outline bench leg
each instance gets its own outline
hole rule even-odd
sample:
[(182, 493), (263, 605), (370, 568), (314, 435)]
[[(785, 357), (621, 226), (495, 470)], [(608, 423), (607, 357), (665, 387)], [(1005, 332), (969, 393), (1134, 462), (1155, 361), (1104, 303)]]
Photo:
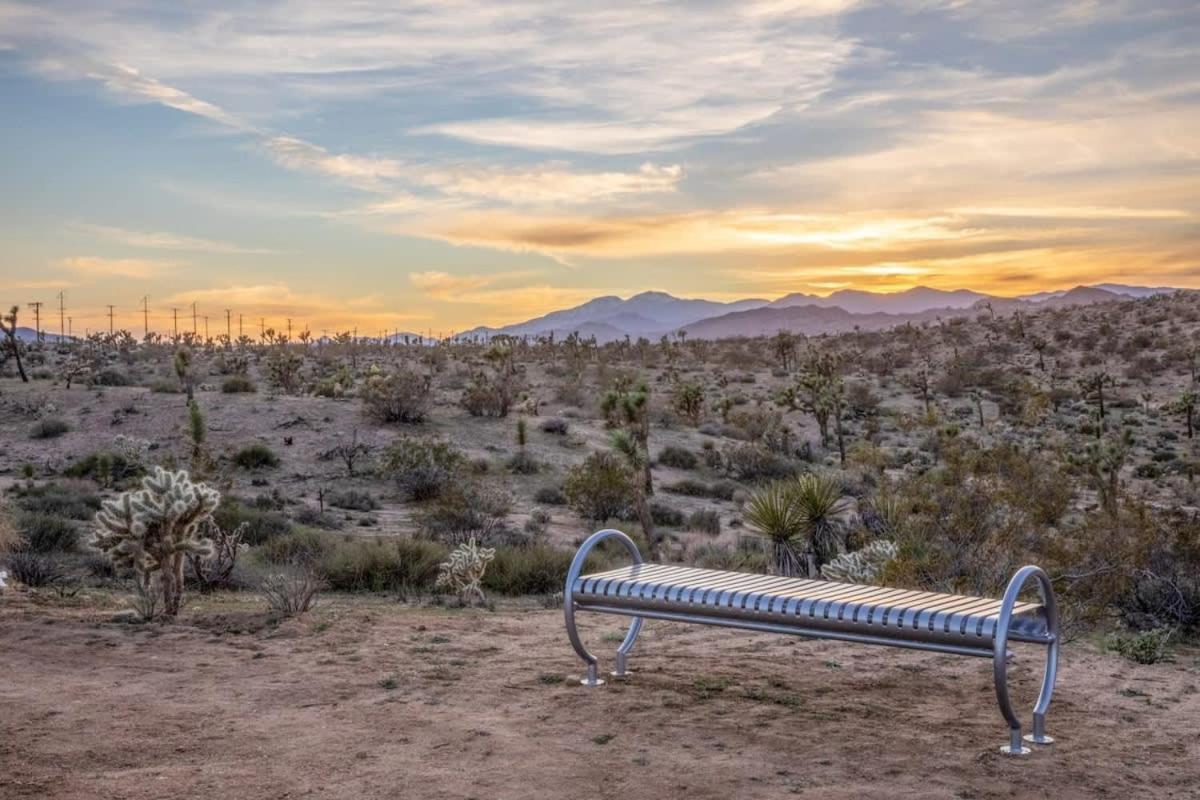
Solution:
[[(1009, 727), (1009, 743), (999, 749), (1007, 755), (1026, 755), (1032, 751), (1024, 744), (1048, 745), (1055, 741), (1045, 731), (1045, 716), (1051, 700), (1057, 672), (1060, 640), (1059, 622), (1054, 595), (1048, 576), (1036, 567), (1027, 566), (1018, 571), (1009, 584), (1002, 602), (995, 633), (993, 660), (995, 689), (1000, 709)], [(1022, 737), (1022, 728), (1010, 701), (1007, 683), (1007, 665), (1009, 654), (1007, 647), (1008, 632), (1013, 606), (1024, 583), (1031, 577), (1036, 579), (1047, 618), (1048, 640), (1046, 644), (1046, 665), (1040, 692), (1033, 711), (1033, 732)]]
[[(601, 686), (605, 682), (598, 677), (597, 659), (584, 647), (575, 625), (575, 603), (573, 595), (574, 586), (581, 573), (588, 554), (594, 546), (604, 539), (616, 538), (626, 547), (635, 564), (642, 564), (642, 558), (634, 542), (621, 532), (609, 528), (597, 532), (584, 541), (576, 553), (568, 571), (563, 595), (564, 621), (570, 644), (587, 666), (587, 677), (580, 681), (582, 685), (592, 687)], [(622, 678), (627, 676), (627, 655), (632, 648), (642, 625), (642, 618), (634, 617), (629, 629), (617, 652), (616, 667), (611, 676)]]
[(631, 674), (627, 668), (627, 655), (632, 648), (640, 631), (643, 621), (641, 617), (634, 617), (626, 636), (622, 643), (618, 648), (616, 656), (616, 669), (610, 673), (613, 678), (626, 679)]

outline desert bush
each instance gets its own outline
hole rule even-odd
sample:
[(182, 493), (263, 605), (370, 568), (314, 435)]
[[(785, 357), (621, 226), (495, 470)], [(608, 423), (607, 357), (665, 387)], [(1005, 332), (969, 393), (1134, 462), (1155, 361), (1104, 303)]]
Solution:
[(567, 496), (561, 488), (556, 486), (545, 486), (538, 489), (534, 495), (534, 501), (540, 504), (556, 506), (566, 505), (568, 501)]
[(511, 495), (502, 488), (473, 481), (460, 481), (452, 484), (442, 491), (434, 501), (418, 515), (418, 523), (423, 534), (431, 539), (457, 546), (471, 539), (486, 543), (503, 530), (513, 502)]
[(805, 573), (814, 578), (822, 566), (837, 556), (843, 544), (845, 530), (841, 517), (846, 508), (840, 485), (831, 476), (820, 474), (805, 474), (795, 480), (777, 482), (754, 493), (746, 504), (745, 517), (748, 524), (767, 539), (772, 551), (772, 564), (776, 574), (788, 576)]
[(719, 535), (721, 532), (720, 517), (715, 511), (708, 509), (703, 509), (692, 512), (687, 519), (686, 526), (689, 531), (704, 533), (712, 535)]
[(767, 573), (768, 559), (763, 548), (740, 546), (735, 548), (710, 542), (700, 547), (692, 555), (690, 562), (701, 568), (754, 573)]
[(29, 434), (30, 438), (40, 440), (56, 438), (66, 433), (70, 430), (70, 425), (65, 421), (60, 418), (54, 417), (49, 417), (35, 423), (31, 428)]
[(56, 515), (40, 512), (27, 512), (20, 513), (17, 517), (16, 525), (22, 542), (22, 549), (41, 554), (74, 550), (78, 544), (79, 530), (73, 522)]
[(221, 528), (210, 520), (208, 524), (208, 537), (211, 543), (209, 551), (189, 554), (190, 579), (204, 592), (209, 592), (224, 588), (231, 588), (238, 559), (243, 550), (242, 541), (246, 528), (244, 524), (235, 529), (227, 530)]
[(377, 500), (369, 492), (351, 489), (333, 491), (326, 494), (326, 502), (332, 507), (366, 512), (378, 509), (380, 506)]
[(431, 591), (438, 573), (438, 567), (446, 558), (448, 549), (438, 543), (421, 540), (403, 539), (389, 545), (380, 540), (365, 540), (357, 539), (339, 543), (320, 559), (316, 568), (332, 590), (349, 592), (414, 591)]
[(273, 565), (287, 565), (318, 564), (336, 548), (336, 540), (328, 534), (307, 528), (297, 528), (288, 534), (273, 537), (265, 541), (254, 550), (255, 557), (261, 562)]
[(104, 451), (97, 451), (86, 456), (67, 467), (63, 473), (66, 477), (91, 479), (104, 486), (118, 485), (128, 480), (139, 476), (144, 473), (144, 468), (139, 464), (132, 462), (125, 456), (119, 453)]
[(50, 586), (64, 579), (66, 574), (59, 557), (52, 555), (24, 550), (18, 550), (7, 555), (5, 561), (13, 579), (31, 588), (41, 588)]
[(555, 435), (565, 436), (569, 430), (569, 421), (561, 417), (551, 417), (542, 421), (541, 426), (541, 430), (545, 433)]
[(6, 505), (0, 500), (0, 559), (6, 553), (11, 551), (17, 549), (20, 543), (20, 538), (16, 529), (11, 513)]
[(95, 373), (91, 376), (90, 383), (95, 386), (118, 387), (131, 386), (133, 383), (132, 379), (126, 374), (116, 369), (106, 368)]
[(86, 485), (69, 482), (57, 482), (33, 486), (15, 486), (16, 506), (26, 512), (51, 515), (77, 520), (89, 520), (100, 507), (101, 503), (100, 497)]
[(221, 391), (226, 394), (253, 393), (257, 391), (255, 383), (248, 377), (244, 375), (231, 375), (223, 380), (221, 386)]
[(495, 557), (484, 577), (483, 588), (506, 595), (548, 594), (562, 591), (573, 556), (571, 552), (540, 544), (521, 547), (507, 547), (497, 548)]
[(290, 617), (305, 613), (310, 610), (323, 586), (321, 579), (310, 570), (303, 568), (294, 568), (286, 571), (268, 574), (260, 579), (258, 587), (272, 612), (285, 617)]
[(609, 451), (593, 452), (580, 464), (569, 470), (564, 485), (564, 492), (572, 509), (585, 519), (598, 520), (626, 516), (637, 494), (636, 477), (624, 461)]
[(293, 525), (285, 515), (274, 509), (260, 508), (246, 504), (234, 498), (228, 498), (214, 513), (214, 522), (224, 530), (234, 530), (245, 524), (242, 541), (251, 546), (261, 545), (276, 538), (289, 536), (293, 531)]
[(462, 393), (460, 404), (471, 416), (494, 417), (507, 417), (518, 392), (518, 383), (515, 376), (502, 374), (492, 375), (486, 372), (480, 371), (473, 377), (472, 381)]
[(724, 453), (724, 466), (727, 473), (738, 480), (749, 482), (760, 482), (783, 479), (794, 475), (797, 470), (796, 465), (786, 457), (777, 454), (758, 444), (746, 443), (728, 448)]
[(506, 464), (509, 471), (515, 474), (520, 474), (525, 475), (536, 474), (542, 469), (542, 464), (531, 454), (526, 449), (522, 448), (510, 457)]
[(271, 349), (266, 360), (266, 372), (269, 385), (274, 389), (289, 394), (295, 394), (300, 388), (301, 383), (300, 372), (304, 362), (303, 356), (286, 346), (278, 346)]
[(658, 462), (661, 466), (676, 468), (684, 470), (691, 470), (696, 468), (698, 464), (698, 460), (695, 454), (686, 448), (671, 446), (663, 449), (658, 456)]
[(675, 483), (663, 486), (664, 490), (670, 493), (694, 497), (710, 497), (711, 487), (702, 481), (688, 478)]
[(1175, 633), (1173, 628), (1156, 628), (1150, 630), (1129, 634), (1111, 634), (1106, 641), (1108, 647), (1128, 659), (1140, 664), (1154, 664), (1167, 660), (1169, 652), (1168, 646)]
[(430, 378), (409, 370), (399, 370), (385, 376), (374, 376), (368, 379), (360, 391), (365, 415), (380, 423), (418, 424), (426, 419), (431, 401)]
[(678, 527), (683, 525), (684, 521), (684, 516), (682, 512), (667, 505), (660, 502), (652, 502), (648, 505), (651, 518), (655, 524), (667, 527)]
[(255, 442), (239, 450), (233, 457), (233, 463), (242, 468), (251, 470), (277, 467), (280, 462), (278, 457), (266, 444)]
[(402, 437), (383, 449), (380, 472), (393, 480), (408, 500), (421, 501), (433, 499), (450, 486), (466, 465), (465, 456), (451, 445), (443, 441), (422, 439), (411, 437)]
[(301, 505), (293, 514), (293, 519), (298, 524), (326, 530), (339, 530), (344, 527), (344, 520), (342, 516), (327, 510), (323, 511), (316, 507), (308, 505)]

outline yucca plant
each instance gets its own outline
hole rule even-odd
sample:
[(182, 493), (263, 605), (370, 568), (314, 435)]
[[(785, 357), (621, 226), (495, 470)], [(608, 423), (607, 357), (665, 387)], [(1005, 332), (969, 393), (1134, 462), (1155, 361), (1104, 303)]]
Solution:
[(773, 570), (780, 575), (791, 576), (805, 572), (811, 577), (817, 577), (822, 565), (837, 556), (841, 550), (844, 528), (840, 517), (846, 507), (838, 483), (827, 475), (809, 473), (792, 480), (774, 483), (752, 495), (746, 506), (745, 515), (746, 522), (771, 542)]
[(793, 487), (787, 482), (776, 482), (755, 492), (745, 505), (744, 518), (749, 526), (768, 539), (771, 550), (771, 562), (774, 573), (785, 576), (794, 576), (800, 573), (803, 549), (804, 519), (794, 499)]

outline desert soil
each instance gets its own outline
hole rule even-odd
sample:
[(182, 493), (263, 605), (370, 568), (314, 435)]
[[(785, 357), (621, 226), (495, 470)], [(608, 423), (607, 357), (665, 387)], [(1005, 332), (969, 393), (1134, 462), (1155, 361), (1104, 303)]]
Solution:
[[(274, 624), (242, 596), (194, 599), (178, 624), (145, 626), (112, 621), (117, 600), (39, 598), (10, 591), (0, 601), (0, 798), (22, 798), (487, 798), (834, 798), (1200, 798), (1200, 652), (1181, 650), (1172, 663), (1138, 666), (1082, 641), (1067, 645), (1049, 726), (1058, 743), (1021, 760), (998, 754), (1004, 735), (986, 661), (663, 623), (648, 623), (634, 655), (632, 679), (591, 690), (578, 684), (580, 665), (565, 639), (560, 612), (514, 601), (493, 611), (404, 606), (384, 599), (332, 598), (306, 617)], [(1038, 651), (1020, 651), (1012, 685), (1021, 703), (1030, 704), (1040, 679)], [(593, 649), (611, 656), (619, 620), (591, 616), (584, 621)]]

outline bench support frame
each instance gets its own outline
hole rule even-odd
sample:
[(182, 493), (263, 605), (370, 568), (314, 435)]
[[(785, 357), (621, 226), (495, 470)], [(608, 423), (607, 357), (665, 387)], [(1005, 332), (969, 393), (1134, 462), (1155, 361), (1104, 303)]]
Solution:
[[(616, 654), (616, 667), (610, 675), (615, 678), (628, 678), (628, 654), (632, 650), (645, 618), (721, 626), (763, 632), (779, 633), (924, 650), (949, 654), (992, 658), (995, 690), (1000, 710), (1009, 728), (1009, 740), (999, 751), (1008, 755), (1028, 755), (1032, 750), (1024, 744), (1049, 745), (1055, 740), (1045, 733), (1045, 720), (1057, 675), (1060, 639), (1059, 618), (1051, 581), (1046, 573), (1037, 566), (1029, 565), (1018, 570), (1008, 584), (1002, 600), (991, 649), (878, 637), (868, 635), (705, 615), (646, 610), (633, 613), (627, 608), (576, 602), (573, 595), (574, 585), (582, 573), (588, 556), (601, 541), (612, 538), (622, 542), (635, 564), (645, 563), (636, 545), (623, 531), (604, 529), (593, 534), (579, 547), (568, 572), (563, 598), (566, 629), (571, 646), (585, 663), (588, 675), (579, 682), (592, 688), (605, 682), (598, 677), (598, 659), (587, 650), (579, 636), (575, 621), (575, 611), (582, 610), (632, 617), (632, 622)], [(1046, 616), (1048, 636), (1043, 643), (1047, 649), (1044, 677), (1033, 712), (1032, 732), (1023, 736), (1021, 723), (1012, 705), (1007, 685), (1007, 665), (1012, 655), (1008, 643), (1014, 607), (1023, 588), (1031, 578), (1036, 581)]]

